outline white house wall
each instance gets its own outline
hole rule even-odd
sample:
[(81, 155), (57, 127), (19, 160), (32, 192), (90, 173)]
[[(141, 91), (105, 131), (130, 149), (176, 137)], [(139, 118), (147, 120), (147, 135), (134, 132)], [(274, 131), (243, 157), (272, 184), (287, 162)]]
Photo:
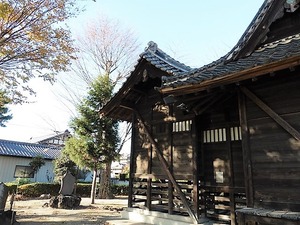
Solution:
[[(28, 166), (29, 164), (32, 160), (32, 158), (13, 157), (11, 156), (0, 156), (0, 182), (9, 182), (17, 180), (14, 176), (15, 169), (16, 165)], [(51, 160), (45, 160), (45, 165), (41, 167), (37, 174), (36, 174), (34, 178), (30, 178), (32, 182), (52, 182), (54, 177), (53, 168), (53, 164)]]

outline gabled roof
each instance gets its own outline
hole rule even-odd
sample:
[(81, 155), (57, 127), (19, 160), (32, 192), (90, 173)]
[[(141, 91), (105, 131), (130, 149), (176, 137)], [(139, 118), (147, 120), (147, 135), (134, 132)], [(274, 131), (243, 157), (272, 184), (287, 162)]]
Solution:
[(52, 134), (45, 136), (31, 139), (30, 142), (31, 143), (35, 143), (44, 145), (53, 146), (63, 147), (65, 144), (66, 140), (70, 138), (72, 136), (68, 130), (63, 131), (65, 132), (58, 132), (54, 135)]
[[(247, 78), (246, 76), (242, 77), (243, 73), (252, 72), (256, 69), (260, 70), (264, 66), (278, 62), (282, 63), (283, 61), (300, 55), (299, 42), (299, 36), (297, 33), (293, 34), (287, 34), (287, 37), (282, 37), (278, 40), (272, 40), (272, 37), (268, 36), (272, 24), (279, 19), (286, 15), (286, 13), (291, 13), (297, 10), (297, 7), (288, 1), (284, 0), (265, 0), (265, 1), (252, 21), (236, 45), (229, 53), (217, 60), (209, 64), (202, 67), (180, 75), (172, 77), (163, 77), (161, 92), (169, 94), (185, 88), (191, 92), (197, 90), (201, 86), (205, 86), (223, 84), (225, 79), (229, 82), (228, 76), (232, 77), (240, 77), (236, 80)], [(256, 75), (260, 75), (258, 72)], [(293, 58), (297, 61), (298, 59)], [(192, 86), (194, 90), (191, 89)]]
[(191, 71), (192, 69), (188, 66), (182, 63), (181, 63), (168, 55), (160, 49), (158, 48), (157, 44), (152, 41), (150, 41), (144, 52), (140, 54), (140, 56), (139, 63), (143, 58), (157, 68), (168, 73), (170, 75), (175, 75), (175, 76)]
[(57, 147), (52, 147), (45, 145), (22, 142), (21, 142), (6, 140), (1, 140), (0, 138), (0, 156), (6, 156), (23, 157), (30, 158), (38, 156), (42, 156), (45, 159), (54, 159), (58, 157), (60, 155), (61, 149)]
[[(142, 82), (145, 77), (149, 75), (148, 72), (149, 68), (157, 69), (156, 73), (157, 72), (163, 73), (163, 75), (168, 76), (179, 76), (192, 70), (193, 69), (174, 59), (160, 49), (158, 47), (156, 43), (150, 41), (145, 49), (143, 53), (141, 53), (137, 63), (133, 71), (132, 71), (127, 79), (119, 90), (106, 105), (102, 108), (100, 113), (105, 116), (109, 115), (110, 117), (127, 121), (131, 120), (131, 111), (122, 105), (127, 104), (134, 104), (140, 98), (141, 94), (141, 90), (134, 89), (134, 87), (137, 83)], [(158, 76), (157, 73), (154, 75)]]
[(50, 134), (38, 137), (32, 138), (30, 139), (30, 143), (36, 143), (43, 144), (41, 143), (45, 142), (49, 140), (58, 139), (64, 140), (66, 138), (70, 137), (71, 135), (69, 131), (68, 130), (64, 130), (66, 131), (60, 132), (56, 131), (55, 134)]
[(129, 121), (130, 109), (126, 109), (126, 103), (123, 111), (120, 109), (126, 100), (138, 99), (141, 93), (135, 93), (134, 87), (137, 88), (136, 84), (142, 81), (143, 77), (144, 63), (146, 61), (165, 73), (161, 77), (160, 93), (165, 94), (182, 95), (197, 92), (214, 87), (225, 85), (281, 70), (300, 65), (300, 39), (299, 35), (300, 31), (300, 16), (299, 1), (279, 0), (265, 0), (263, 4), (254, 18), (238, 42), (229, 53), (217, 60), (200, 68), (192, 69), (167, 56), (159, 49), (155, 43), (150, 42), (144, 53), (141, 54), (139, 62), (121, 89), (109, 103), (105, 106), (101, 112), (105, 115), (111, 117)]

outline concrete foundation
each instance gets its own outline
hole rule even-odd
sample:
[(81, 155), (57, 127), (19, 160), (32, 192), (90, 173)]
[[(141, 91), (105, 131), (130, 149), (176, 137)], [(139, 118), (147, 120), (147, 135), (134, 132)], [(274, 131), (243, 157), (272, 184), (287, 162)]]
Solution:
[[(122, 219), (119, 220), (115, 220), (107, 221), (107, 225), (138, 225), (136, 224), (143, 225), (190, 225), (194, 224), (190, 217), (186, 216), (170, 215), (170, 214), (153, 211), (146, 210), (134, 208), (127, 208), (127, 209), (121, 212)], [(220, 225), (220, 223), (217, 223), (213, 222), (206, 218), (200, 219), (198, 224), (207, 225), (212, 225), (216, 224)]]

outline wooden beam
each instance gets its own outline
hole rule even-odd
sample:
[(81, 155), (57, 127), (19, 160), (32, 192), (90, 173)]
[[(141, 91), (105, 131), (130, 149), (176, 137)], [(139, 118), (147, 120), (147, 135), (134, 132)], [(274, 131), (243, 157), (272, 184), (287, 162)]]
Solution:
[(275, 112), (267, 105), (261, 100), (252, 92), (247, 88), (245, 87), (240, 87), (241, 91), (250, 99), (260, 108), (266, 113), (274, 120), (293, 137), (297, 140), (300, 141), (300, 133), (295, 129), (287, 122), (280, 116)]
[(246, 199), (247, 207), (253, 207), (254, 203), (253, 181), (252, 174), (252, 165), (250, 148), (249, 143), (249, 133), (248, 126), (246, 109), (245, 96), (239, 90), (238, 94), (239, 114), (240, 122), (242, 137), (242, 143), (243, 161), (244, 179), (245, 183), (246, 195)]
[(144, 122), (143, 118), (141, 116), (138, 111), (135, 111), (135, 113), (139, 122), (140, 122), (143, 128), (155, 150), (157, 154), (158, 158), (161, 163), (163, 168), (167, 175), (169, 179), (172, 183), (180, 198), (183, 204), (187, 210), (189, 215), (193, 221), (194, 224), (198, 224), (198, 220), (196, 216), (192, 210), (185, 195), (182, 191), (174, 176), (170, 170), (167, 162), (163, 155), (163, 153), (159, 147), (157, 143), (152, 136)]

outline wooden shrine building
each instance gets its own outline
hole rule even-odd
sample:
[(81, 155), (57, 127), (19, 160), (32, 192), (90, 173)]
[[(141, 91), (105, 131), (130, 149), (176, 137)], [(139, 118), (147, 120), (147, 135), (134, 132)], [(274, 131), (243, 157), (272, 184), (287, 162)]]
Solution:
[(152, 41), (141, 55), (135, 68), (122, 87), (101, 111), (102, 115), (132, 123), (132, 147), (131, 151), (129, 207), (138, 207), (144, 209), (183, 216), (189, 216), (195, 224), (207, 220), (230, 224), (255, 224), (259, 225), (272, 224), (300, 224), (300, 17), (299, 0), (266, 0), (253, 20), (234, 48), (225, 56), (216, 61), (197, 69), (193, 69), (175, 60), (159, 49)]

